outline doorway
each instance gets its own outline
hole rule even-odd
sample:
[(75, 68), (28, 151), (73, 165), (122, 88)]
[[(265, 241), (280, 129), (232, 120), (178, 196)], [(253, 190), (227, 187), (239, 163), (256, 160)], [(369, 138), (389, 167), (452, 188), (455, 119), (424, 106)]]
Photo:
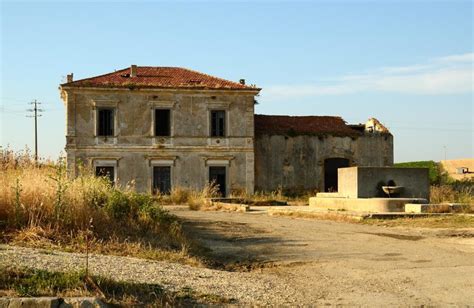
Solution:
[(220, 194), (222, 197), (226, 197), (226, 167), (220, 166), (213, 166), (209, 167), (209, 182), (218, 185), (218, 190)]
[(153, 169), (153, 193), (169, 194), (171, 191), (171, 167), (169, 166), (154, 166)]
[(348, 159), (342, 158), (329, 158), (324, 160), (324, 188), (325, 192), (337, 192), (338, 188), (338, 168), (350, 167), (350, 163)]

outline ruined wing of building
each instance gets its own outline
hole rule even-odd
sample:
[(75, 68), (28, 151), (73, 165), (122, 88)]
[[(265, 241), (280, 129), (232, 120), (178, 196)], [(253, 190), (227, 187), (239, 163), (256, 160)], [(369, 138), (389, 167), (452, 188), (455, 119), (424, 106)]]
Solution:
[(216, 182), (223, 195), (239, 192), (253, 193), (255, 189), (270, 191), (280, 188), (291, 191), (312, 190), (331, 190), (337, 188), (337, 168), (347, 166), (388, 166), (393, 164), (393, 136), (377, 119), (370, 119), (366, 124), (348, 125), (339, 117), (304, 116), (300, 117), (254, 115), (255, 97), (262, 89), (244, 84), (245, 80), (233, 82), (180, 67), (145, 67), (133, 65), (131, 67), (95, 77), (74, 81), (71, 73), (66, 83), (60, 86), (61, 97), (66, 105), (66, 146), (68, 173), (72, 177), (77, 177), (81, 163), (91, 167), (98, 176), (107, 176), (116, 185), (134, 184), (137, 191), (168, 193), (174, 186), (200, 190), (209, 182)]

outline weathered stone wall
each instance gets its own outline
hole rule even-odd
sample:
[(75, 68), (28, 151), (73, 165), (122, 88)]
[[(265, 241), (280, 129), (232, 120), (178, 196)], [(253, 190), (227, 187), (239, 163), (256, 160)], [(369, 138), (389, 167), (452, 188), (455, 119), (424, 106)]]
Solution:
[(328, 158), (345, 158), (349, 160), (351, 166), (391, 166), (393, 162), (393, 138), (391, 134), (367, 133), (357, 137), (318, 136), (304, 135), (294, 136), (272, 135), (259, 135), (255, 137), (255, 176), (256, 190), (271, 191), (281, 188), (288, 191), (300, 192), (306, 190), (324, 190), (324, 161)]
[[(228, 185), (231, 190), (245, 190), (251, 193), (254, 188), (253, 120), (254, 108), (254, 93), (247, 91), (195, 91), (187, 90), (175, 91), (157, 90), (75, 89), (64, 89), (63, 95), (67, 108), (67, 142), (66, 146), (68, 169), (71, 176), (76, 176), (78, 163), (93, 165), (94, 161), (108, 159), (117, 160), (117, 183), (122, 186), (133, 181), (137, 191), (151, 192), (152, 170), (152, 160), (166, 160), (172, 162), (172, 186), (180, 186), (200, 189), (208, 182), (208, 163), (224, 162), (228, 167)], [(96, 136), (96, 108), (111, 107), (116, 109), (115, 136), (106, 138)], [(171, 137), (155, 137), (153, 129), (153, 108), (171, 108)], [(213, 109), (226, 110), (226, 137), (210, 138), (210, 113)]]

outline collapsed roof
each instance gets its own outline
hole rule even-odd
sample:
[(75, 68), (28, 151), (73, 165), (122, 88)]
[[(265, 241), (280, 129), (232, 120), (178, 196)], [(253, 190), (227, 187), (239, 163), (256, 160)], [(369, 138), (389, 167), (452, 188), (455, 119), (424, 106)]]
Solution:
[(341, 117), (331, 116), (293, 116), (271, 115), (255, 115), (254, 119), (255, 131), (255, 135), (285, 135), (289, 136), (304, 135), (324, 136), (325, 135), (355, 137), (359, 136), (365, 133), (374, 133), (391, 134), (384, 126), (384, 130), (373, 130), (367, 125), (376, 121), (378, 125), (383, 125), (373, 117), (365, 124), (355, 125), (348, 125)]

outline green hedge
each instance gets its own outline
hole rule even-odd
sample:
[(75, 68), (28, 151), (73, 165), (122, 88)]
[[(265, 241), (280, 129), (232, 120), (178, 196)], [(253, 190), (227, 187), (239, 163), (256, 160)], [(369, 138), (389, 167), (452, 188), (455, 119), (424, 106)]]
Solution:
[(432, 161), (420, 161), (410, 162), (398, 163), (394, 164), (395, 167), (406, 168), (429, 168), (429, 175), (430, 183), (433, 184), (438, 184), (442, 181), (442, 176), (439, 165), (437, 162), (430, 160)]

